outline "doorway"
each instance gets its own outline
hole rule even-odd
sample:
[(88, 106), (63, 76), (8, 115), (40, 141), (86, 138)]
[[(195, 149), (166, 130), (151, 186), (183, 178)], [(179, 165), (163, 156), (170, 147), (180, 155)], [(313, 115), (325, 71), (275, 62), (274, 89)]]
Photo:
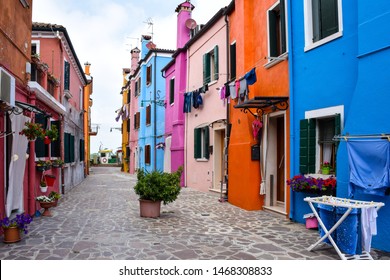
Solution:
[(213, 185), (212, 190), (216, 191), (221, 192), (221, 186), (223, 193), (226, 189), (226, 183), (224, 179), (226, 172), (226, 168), (225, 166), (226, 162), (224, 159), (225, 155), (224, 151), (225, 145), (225, 129), (224, 127), (221, 129), (214, 129), (214, 139), (213, 156), (214, 164), (213, 171), (214, 169), (213, 176)]

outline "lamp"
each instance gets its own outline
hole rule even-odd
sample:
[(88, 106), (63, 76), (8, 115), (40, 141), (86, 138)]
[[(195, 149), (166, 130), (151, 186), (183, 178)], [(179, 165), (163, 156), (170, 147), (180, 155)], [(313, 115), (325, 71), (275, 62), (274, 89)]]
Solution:
[(161, 106), (166, 107), (166, 103), (165, 100), (142, 100), (141, 103), (141, 107), (142, 109), (144, 107), (144, 103), (154, 103), (158, 106)]

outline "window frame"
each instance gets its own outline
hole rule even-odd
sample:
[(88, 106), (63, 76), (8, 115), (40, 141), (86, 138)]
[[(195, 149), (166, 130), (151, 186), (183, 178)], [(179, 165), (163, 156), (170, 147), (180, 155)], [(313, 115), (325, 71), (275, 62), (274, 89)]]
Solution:
[(170, 79), (169, 92), (169, 104), (172, 105), (174, 104), (175, 96), (175, 77), (173, 77)]
[[(280, 0), (275, 3), (271, 8), (267, 10), (267, 15), (268, 55), (268, 61), (271, 62), (275, 61), (275, 60), (280, 62), (280, 60), (272, 59), (275, 57), (281, 57), (288, 52), (287, 27), (287, 16), (286, 5), (285, 0)], [(274, 13), (279, 13), (275, 17), (271, 15)]]
[(150, 86), (152, 82), (152, 66), (151, 64), (147, 66), (146, 69), (146, 86)]
[(145, 145), (145, 152), (144, 157), (145, 165), (150, 165), (151, 163), (151, 145)]
[(305, 40), (305, 44), (304, 51), (306, 52), (336, 39), (343, 36), (343, 23), (342, 0), (337, 0), (338, 8), (338, 32), (332, 34), (326, 37), (315, 42), (313, 42), (313, 23), (312, 0), (304, 0), (304, 24)]
[(148, 104), (145, 109), (145, 118), (146, 118), (145, 122), (146, 126), (150, 126), (151, 124), (151, 104)]
[(194, 129), (194, 159), (197, 161), (208, 161), (210, 157), (209, 149), (210, 141), (210, 129), (208, 125), (204, 126), (198, 127)]
[(219, 46), (215, 45), (212, 50), (211, 50), (207, 52), (203, 55), (203, 83), (204, 85), (209, 84), (215, 82), (219, 79)]

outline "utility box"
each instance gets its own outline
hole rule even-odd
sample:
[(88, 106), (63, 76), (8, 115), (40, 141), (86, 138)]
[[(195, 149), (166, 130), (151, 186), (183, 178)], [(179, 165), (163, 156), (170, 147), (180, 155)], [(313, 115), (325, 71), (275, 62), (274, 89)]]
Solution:
[(258, 144), (251, 146), (251, 160), (254, 161), (260, 161), (260, 145), (256, 145)]

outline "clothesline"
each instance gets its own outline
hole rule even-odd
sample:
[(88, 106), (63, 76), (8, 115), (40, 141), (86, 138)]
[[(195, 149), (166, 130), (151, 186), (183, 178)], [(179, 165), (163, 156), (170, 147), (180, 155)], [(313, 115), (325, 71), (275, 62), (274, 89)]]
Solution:
[(390, 134), (386, 134), (384, 133), (382, 134), (362, 135), (337, 135), (333, 137), (333, 141), (339, 141), (343, 140), (348, 141), (348, 139), (364, 139), (375, 138), (388, 139), (390, 142)]

